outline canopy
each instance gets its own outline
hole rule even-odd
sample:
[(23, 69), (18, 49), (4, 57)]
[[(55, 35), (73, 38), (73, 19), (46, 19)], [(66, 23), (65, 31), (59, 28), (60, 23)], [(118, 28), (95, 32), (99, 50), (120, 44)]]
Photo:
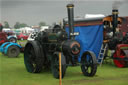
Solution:
[[(87, 51), (93, 51), (95, 53), (97, 60), (98, 58), (98, 57), (102, 43), (103, 39), (103, 26), (101, 23), (100, 25), (96, 25), (82, 26), (75, 26), (74, 31), (75, 32), (79, 32), (79, 35), (77, 36), (75, 36), (75, 40), (76, 40), (80, 43), (81, 47), (81, 51), (78, 59), (79, 63), (81, 61), (81, 57), (84, 52)], [(67, 33), (69, 34), (69, 28), (67, 27), (65, 28)]]

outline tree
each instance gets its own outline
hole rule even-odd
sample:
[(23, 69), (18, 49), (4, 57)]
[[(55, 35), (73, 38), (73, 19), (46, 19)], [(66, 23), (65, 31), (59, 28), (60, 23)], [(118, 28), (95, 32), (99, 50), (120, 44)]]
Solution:
[(27, 27), (28, 25), (24, 23), (21, 23), (20, 25), (21, 29), (23, 27)]
[(40, 28), (41, 26), (45, 26), (47, 24), (44, 22), (40, 22), (39, 24)]
[(4, 28), (9, 28), (10, 27), (7, 21), (5, 21), (4, 24)]
[(14, 25), (14, 28), (18, 29), (19, 28), (27, 27), (28, 25), (24, 23), (15, 22), (17, 23)]
[(16, 29), (20, 28), (20, 24), (21, 23), (17, 22), (16, 23), (14, 26), (15, 30)]

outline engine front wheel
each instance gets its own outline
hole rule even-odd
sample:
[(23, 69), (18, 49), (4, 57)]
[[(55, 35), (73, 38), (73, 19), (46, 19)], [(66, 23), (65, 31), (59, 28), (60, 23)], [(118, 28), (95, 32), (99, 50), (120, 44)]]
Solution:
[[(52, 72), (54, 77), (58, 79), (59, 79), (59, 54), (57, 53), (55, 53), (52, 58), (51, 67)], [(62, 79), (64, 77), (66, 70), (66, 60), (64, 55), (62, 53), (61, 58), (61, 63), (62, 67), (61, 65), (62, 73), (61, 72), (62, 75)]]
[(97, 70), (97, 62), (96, 57), (94, 53), (90, 51), (85, 51), (87, 52), (83, 53), (81, 60), (81, 69), (85, 77), (86, 76), (90, 76), (90, 77), (95, 75)]

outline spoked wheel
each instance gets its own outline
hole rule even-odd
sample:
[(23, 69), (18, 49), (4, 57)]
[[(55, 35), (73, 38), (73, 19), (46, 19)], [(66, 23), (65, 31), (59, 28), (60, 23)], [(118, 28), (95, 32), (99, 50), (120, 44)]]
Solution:
[(27, 71), (33, 73), (38, 73), (42, 71), (42, 69), (44, 61), (44, 57), (43, 50), (39, 43), (40, 42), (34, 41), (30, 41), (30, 43), (29, 41), (25, 47), (24, 54), (24, 61)]
[[(125, 67), (125, 61), (121, 60), (113, 59), (114, 64), (118, 67), (120, 68)], [(117, 54), (115, 52), (113, 55), (113, 58), (118, 58)], [(125, 55), (120, 55), (120, 58), (123, 58), (124, 56)]]
[[(52, 58), (51, 67), (52, 72), (54, 77), (58, 79), (59, 79), (59, 54), (57, 53), (55, 53)], [(61, 65), (62, 68), (61, 72), (62, 70), (62, 79), (64, 77), (66, 70), (66, 62), (65, 55), (64, 57), (62, 53), (61, 59), (61, 63), (62, 67)]]
[(96, 57), (94, 53), (90, 51), (86, 51), (82, 56), (81, 61), (81, 69), (85, 77), (86, 76), (94, 76), (96, 74), (97, 68), (97, 62)]
[(16, 46), (13, 45), (9, 47), (7, 52), (7, 56), (10, 57), (17, 57), (20, 53), (20, 48)]

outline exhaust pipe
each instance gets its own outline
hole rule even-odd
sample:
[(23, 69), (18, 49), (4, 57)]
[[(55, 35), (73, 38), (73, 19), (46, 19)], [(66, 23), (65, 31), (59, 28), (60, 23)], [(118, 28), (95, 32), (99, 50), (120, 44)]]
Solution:
[(116, 29), (118, 24), (118, 10), (117, 9), (113, 9), (112, 11), (112, 15), (113, 23), (112, 21), (113, 27), (113, 36), (115, 36)]
[(74, 39), (74, 8), (73, 10), (74, 6), (73, 4), (68, 4), (67, 7), (68, 15), (68, 19), (69, 31), (69, 38)]

